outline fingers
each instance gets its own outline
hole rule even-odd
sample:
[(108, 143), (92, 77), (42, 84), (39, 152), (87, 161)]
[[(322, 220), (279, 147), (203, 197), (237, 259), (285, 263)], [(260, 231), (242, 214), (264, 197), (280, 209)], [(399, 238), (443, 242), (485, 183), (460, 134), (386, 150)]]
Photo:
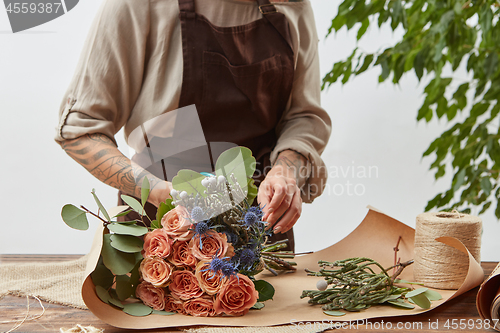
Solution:
[(302, 208), (302, 202), (300, 194), (300, 189), (298, 188), (294, 179), (287, 177), (269, 177), (260, 185), (258, 196), (258, 201), (263, 208), (264, 212), (263, 220), (268, 223), (266, 229), (273, 228), (275, 233), (284, 232), (292, 228), (300, 216)]
[(281, 218), (276, 224), (273, 229), (274, 233), (284, 233), (291, 229), (297, 221), (301, 214), (302, 208), (302, 201), (300, 195), (300, 191), (297, 187), (296, 190), (292, 197), (292, 200), (288, 208)]
[(274, 194), (270, 203), (270, 209), (272, 209), (272, 213), (270, 213), (266, 220), (269, 224), (269, 228), (276, 223), (281, 216), (286, 213), (290, 206), (294, 197), (297, 188), (294, 182), (288, 183), (285, 182), (285, 184), (276, 184), (273, 186)]

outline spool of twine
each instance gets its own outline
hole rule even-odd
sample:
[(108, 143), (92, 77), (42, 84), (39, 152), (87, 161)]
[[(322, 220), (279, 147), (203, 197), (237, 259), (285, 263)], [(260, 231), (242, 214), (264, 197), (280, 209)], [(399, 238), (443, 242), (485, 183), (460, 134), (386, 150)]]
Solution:
[(418, 282), (424, 283), (425, 286), (441, 289), (458, 289), (461, 285), (465, 278), (468, 270), (469, 262), (468, 256), (460, 251), (445, 244), (435, 241), (436, 238), (447, 236), (454, 237), (460, 240), (467, 248), (477, 262), (480, 262), (480, 252), (482, 223), (480, 218), (473, 216), (456, 212), (435, 212), (433, 213), (424, 213), (417, 216), (416, 220), (414, 266), (414, 279)]

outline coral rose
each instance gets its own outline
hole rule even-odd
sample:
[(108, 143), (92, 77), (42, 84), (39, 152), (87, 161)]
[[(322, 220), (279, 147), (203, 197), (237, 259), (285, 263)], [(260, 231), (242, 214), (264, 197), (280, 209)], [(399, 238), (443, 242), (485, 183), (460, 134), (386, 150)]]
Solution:
[(220, 290), (214, 303), (214, 308), (218, 314), (223, 312), (228, 315), (237, 316), (246, 314), (249, 310), (257, 301), (258, 297), (258, 293), (255, 288), (253, 283), (246, 275), (238, 274), (230, 277)]
[(198, 263), (198, 259), (193, 256), (188, 246), (188, 242), (184, 241), (177, 241), (173, 243), (172, 251), (172, 255), (169, 260), (173, 265), (181, 267), (183, 266), (187, 266), (194, 269), (197, 263)]
[(219, 272), (215, 273), (208, 269), (210, 265), (210, 262), (203, 261), (198, 263), (196, 267), (195, 275), (197, 279), (202, 290), (209, 295), (213, 295), (218, 293), (224, 283), (228, 279)]
[(214, 302), (211, 296), (205, 295), (205, 296), (188, 300), (184, 304), (184, 308), (187, 314), (198, 317), (211, 317), (216, 315), (216, 312), (214, 308)]
[(165, 298), (165, 311), (181, 313), (181, 314), (185, 314), (186, 313), (184, 309), (183, 302), (183, 301), (177, 298), (170, 294), (168, 294)]
[(147, 233), (144, 238), (144, 244), (142, 253), (144, 257), (155, 257), (166, 258), (171, 252), (172, 244), (172, 240), (168, 236), (163, 229), (156, 229), (151, 232)]
[(150, 258), (144, 258), (140, 265), (139, 270), (143, 279), (157, 287), (166, 286), (170, 277), (172, 273), (172, 268), (169, 263), (162, 259), (155, 257)]
[(174, 271), (172, 275), (172, 281), (169, 286), (169, 288), (173, 296), (181, 299), (186, 300), (192, 298), (199, 297), (203, 294), (203, 290), (201, 289), (197, 280), (195, 276), (191, 271), (185, 270), (178, 271)]
[(143, 281), (137, 286), (136, 291), (136, 297), (142, 300), (144, 304), (156, 310), (164, 310), (165, 306), (165, 294), (163, 288), (158, 288), (146, 281)]
[[(212, 230), (208, 230), (205, 234), (201, 235), (196, 235), (190, 240), (189, 245), (190, 250), (193, 255), (200, 260), (208, 261), (215, 257), (221, 257), (229, 255), (228, 248), (227, 235), (218, 233)], [(200, 244), (200, 237), (201, 239), (201, 247)]]
[(173, 239), (184, 241), (190, 240), (194, 232), (191, 230), (189, 230), (191, 226), (191, 222), (189, 218), (189, 213), (185, 207), (181, 206), (178, 206), (168, 212), (163, 216), (161, 220), (161, 224), (165, 233), (169, 235)]

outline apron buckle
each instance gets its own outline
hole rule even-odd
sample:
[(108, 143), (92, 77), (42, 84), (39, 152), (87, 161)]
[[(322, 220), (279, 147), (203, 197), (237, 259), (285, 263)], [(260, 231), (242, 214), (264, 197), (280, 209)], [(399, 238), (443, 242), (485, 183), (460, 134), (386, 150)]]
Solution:
[[(262, 4), (264, 5), (259, 5), (259, 9), (260, 13), (264, 15), (265, 14), (269, 14), (278, 12), (277, 8), (273, 5), (275, 4)], [(262, 10), (264, 9), (262, 8), (267, 6), (271, 6), (275, 9), (273, 10), (268, 11)]]

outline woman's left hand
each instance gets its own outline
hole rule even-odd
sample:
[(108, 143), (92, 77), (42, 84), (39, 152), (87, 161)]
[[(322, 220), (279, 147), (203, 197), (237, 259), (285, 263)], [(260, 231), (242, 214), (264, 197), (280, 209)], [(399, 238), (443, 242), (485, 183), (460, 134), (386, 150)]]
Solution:
[(276, 163), (260, 185), (259, 188), (257, 199), (264, 212), (263, 220), (269, 223), (267, 228), (273, 228), (274, 233), (284, 233), (292, 228), (300, 216), (302, 211), (302, 202), (300, 189), (296, 178), (299, 173), (299, 166), (307, 163), (307, 160), (301, 155), (293, 151), (287, 150), (280, 153)]

